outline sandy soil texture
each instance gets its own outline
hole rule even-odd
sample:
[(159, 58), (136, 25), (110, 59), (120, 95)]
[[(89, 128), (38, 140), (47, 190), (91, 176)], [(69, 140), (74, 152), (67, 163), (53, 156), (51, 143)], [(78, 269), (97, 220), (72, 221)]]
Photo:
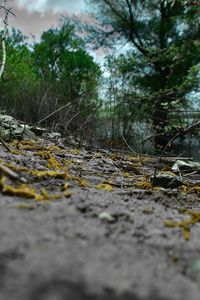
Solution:
[[(154, 159), (124, 154), (72, 149), (44, 141), (39, 139), (37, 142), (24, 141), (18, 145), (12, 144), (12, 154), (0, 147), (0, 162), (15, 172), (28, 183), (23, 183), (12, 178), (2, 170), (0, 184), (0, 299), (21, 300), (80, 300), (84, 299), (139, 300), (200, 300), (200, 246), (199, 201), (198, 188), (186, 192), (180, 188), (173, 189), (153, 188), (148, 179), (153, 173)], [(175, 226), (169, 227), (165, 226), (166, 220), (179, 221)], [(183, 220), (190, 220), (184, 224)]]

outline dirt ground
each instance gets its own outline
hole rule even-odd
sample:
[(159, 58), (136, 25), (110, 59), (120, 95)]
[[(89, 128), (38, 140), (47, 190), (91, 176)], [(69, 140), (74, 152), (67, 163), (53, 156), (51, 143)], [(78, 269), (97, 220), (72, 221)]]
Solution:
[[(154, 188), (149, 184), (149, 178), (153, 173), (153, 166), (157, 160), (126, 154), (119, 154), (102, 151), (79, 150), (39, 140), (37, 142), (24, 141), (17, 146), (15, 142), (11, 146), (13, 151), (9, 153), (1, 145), (0, 152), (0, 162), (18, 174), (20, 180), (15, 180), (5, 171), (1, 170), (0, 216), (0, 300), (80, 300), (84, 299), (139, 300), (200, 300), (200, 225), (197, 218), (195, 222), (190, 222), (186, 230), (190, 236), (184, 235), (184, 226), (165, 227), (165, 220), (184, 220), (190, 218), (190, 212), (200, 210), (198, 189), (185, 193), (179, 188), (174, 189)], [(179, 209), (186, 208), (185, 212)]]

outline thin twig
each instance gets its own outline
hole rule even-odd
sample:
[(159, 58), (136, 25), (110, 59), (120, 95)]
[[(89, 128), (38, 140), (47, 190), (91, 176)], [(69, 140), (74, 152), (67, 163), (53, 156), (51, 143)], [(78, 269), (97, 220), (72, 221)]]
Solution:
[(79, 129), (80, 133), (82, 131), (83, 127), (87, 125), (90, 121), (96, 114), (98, 110), (101, 106), (101, 104), (99, 104), (93, 111), (86, 119), (81, 125)]
[(184, 131), (184, 133), (186, 133), (200, 126), (200, 121), (198, 121), (198, 122), (194, 124), (187, 127)]
[(65, 132), (69, 126), (69, 125), (81, 112), (82, 111), (78, 111), (77, 113), (72, 116), (72, 117), (67, 123), (65, 127)]
[(166, 145), (163, 150), (159, 158), (154, 170), (153, 184), (153, 186), (156, 178), (157, 171), (160, 163), (163, 157), (166, 150), (171, 144), (180, 134), (178, 131), (170, 140)]
[(49, 87), (48, 87), (40, 103), (38, 111), (38, 117), (41, 110), (41, 108), (46, 97), (48, 93), (49, 89)]
[(137, 154), (137, 152), (133, 150), (133, 148), (129, 145), (124, 136), (122, 132), (122, 138), (124, 142), (130, 151), (134, 153), (136, 156)]
[(68, 103), (65, 105), (56, 110), (45, 117), (36, 123), (35, 122), (35, 126), (41, 123), (49, 118), (58, 112), (71, 105), (73, 103), (71, 102), (69, 103)]
[(23, 124), (23, 129), (19, 138), (18, 142), (16, 146), (16, 148), (19, 148), (19, 145), (23, 138), (24, 132), (25, 134), (26, 124)]
[(22, 182), (23, 183), (27, 183), (27, 180), (25, 178), (21, 177), (15, 172), (6, 166), (4, 166), (1, 162), (0, 165), (0, 171), (5, 174), (9, 176), (11, 178), (15, 180), (18, 180)]
[(183, 174), (183, 177), (185, 177), (193, 175), (198, 173), (198, 171), (193, 171), (193, 172), (185, 174)]
[(4, 138), (0, 137), (0, 141), (4, 147), (5, 147), (8, 152), (12, 152), (12, 150), (11, 149), (3, 139)]
[(183, 178), (178, 164), (178, 160), (176, 163), (177, 167), (177, 170), (181, 181), (183, 181)]

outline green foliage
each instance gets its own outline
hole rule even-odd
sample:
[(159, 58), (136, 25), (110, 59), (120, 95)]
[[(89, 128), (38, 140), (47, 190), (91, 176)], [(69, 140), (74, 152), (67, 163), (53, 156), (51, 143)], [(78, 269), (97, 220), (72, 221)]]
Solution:
[[(127, 118), (132, 118), (136, 111), (140, 120), (143, 115), (143, 120), (151, 120), (155, 133), (155, 142), (158, 147), (166, 144), (166, 128), (171, 128), (173, 124), (170, 115), (170, 111), (177, 108), (177, 104), (181, 107), (187, 104), (187, 96), (191, 91), (195, 91), (199, 84), (200, 51), (199, 42), (199, 29), (200, 21), (197, 6), (184, 6), (182, 2), (176, 1), (161, 0), (145, 0), (141, 1), (121, 0), (89, 0), (88, 2), (96, 8), (96, 23), (89, 27), (90, 39), (97, 40), (96, 46), (103, 45), (110, 46), (111, 42), (114, 46), (126, 41), (128, 51), (124, 51), (124, 54), (114, 60), (117, 77), (122, 80), (127, 79), (125, 92), (132, 96), (132, 100), (126, 100), (127, 97), (118, 98), (117, 106), (126, 107), (123, 113), (131, 112)], [(126, 105), (122, 104), (126, 101)]]
[(1, 109), (6, 109), (7, 112), (21, 119), (24, 119), (30, 108), (31, 110), (31, 102), (34, 102), (34, 94), (37, 90), (40, 83), (37, 77), (33, 63), (32, 54), (27, 44), (25, 43), (26, 39), (21, 33), (21, 32), (13, 29), (11, 36), (7, 38), (6, 43), (7, 59), (6, 64), (5, 71), (2, 78), (1, 85)]
[(100, 76), (100, 69), (97, 65), (93, 60), (92, 56), (87, 53), (83, 46), (83, 41), (75, 36), (73, 26), (67, 23), (61, 26), (60, 28), (50, 29), (42, 34), (41, 41), (34, 46), (34, 50), (33, 54), (38, 73), (44, 80), (49, 81), (62, 81), (66, 79), (74, 81), (77, 81), (77, 92), (80, 92), (81, 85), (82, 81), (86, 79), (93, 73), (95, 78), (99, 78), (97, 77)]
[(85, 117), (90, 114), (93, 109), (96, 105), (98, 96), (97, 90), (98, 82), (101, 72), (99, 67), (93, 60), (92, 56), (87, 53), (84, 47), (83, 40), (76, 37), (74, 27), (64, 19), (59, 28), (50, 29), (42, 34), (40, 42), (34, 45), (34, 49), (33, 56), (38, 76), (49, 86), (53, 87), (54, 91), (57, 95), (57, 104), (62, 105), (68, 102), (73, 102), (73, 109), (75, 114), (79, 110), (80, 112), (79, 118), (76, 118), (76, 126), (79, 126), (81, 116)]
[(6, 39), (7, 59), (5, 72), (2, 78), (1, 87), (1, 109), (3, 109), (17, 118), (29, 122), (36, 122), (55, 110), (71, 101), (70, 111), (62, 111), (47, 121), (47, 125), (56, 126), (65, 130), (65, 125), (73, 116), (73, 114), (78, 116), (70, 125), (72, 129), (80, 127), (82, 123), (91, 114), (98, 104), (98, 81), (101, 74), (100, 68), (93, 60), (92, 56), (87, 53), (83, 41), (75, 35), (74, 26), (65, 20), (59, 27), (50, 29), (43, 33), (40, 41), (32, 45), (27, 43), (25, 38), (20, 31), (13, 30), (10, 36)]

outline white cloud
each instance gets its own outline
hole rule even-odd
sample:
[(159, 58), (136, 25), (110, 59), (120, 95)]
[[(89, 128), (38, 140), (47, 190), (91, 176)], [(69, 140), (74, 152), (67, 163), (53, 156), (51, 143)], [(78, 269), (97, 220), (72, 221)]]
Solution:
[(33, 12), (35, 11), (44, 13), (45, 11), (49, 10), (57, 12), (69, 12), (78, 13), (85, 8), (85, 5), (84, 0), (36, 0), (16, 0), (18, 7), (22, 8), (26, 8), (29, 12)]
[(47, 0), (18, 0), (17, 3), (18, 4), (20, 8), (26, 8), (27, 10), (31, 12), (32, 11), (42, 11), (44, 10), (47, 3)]

